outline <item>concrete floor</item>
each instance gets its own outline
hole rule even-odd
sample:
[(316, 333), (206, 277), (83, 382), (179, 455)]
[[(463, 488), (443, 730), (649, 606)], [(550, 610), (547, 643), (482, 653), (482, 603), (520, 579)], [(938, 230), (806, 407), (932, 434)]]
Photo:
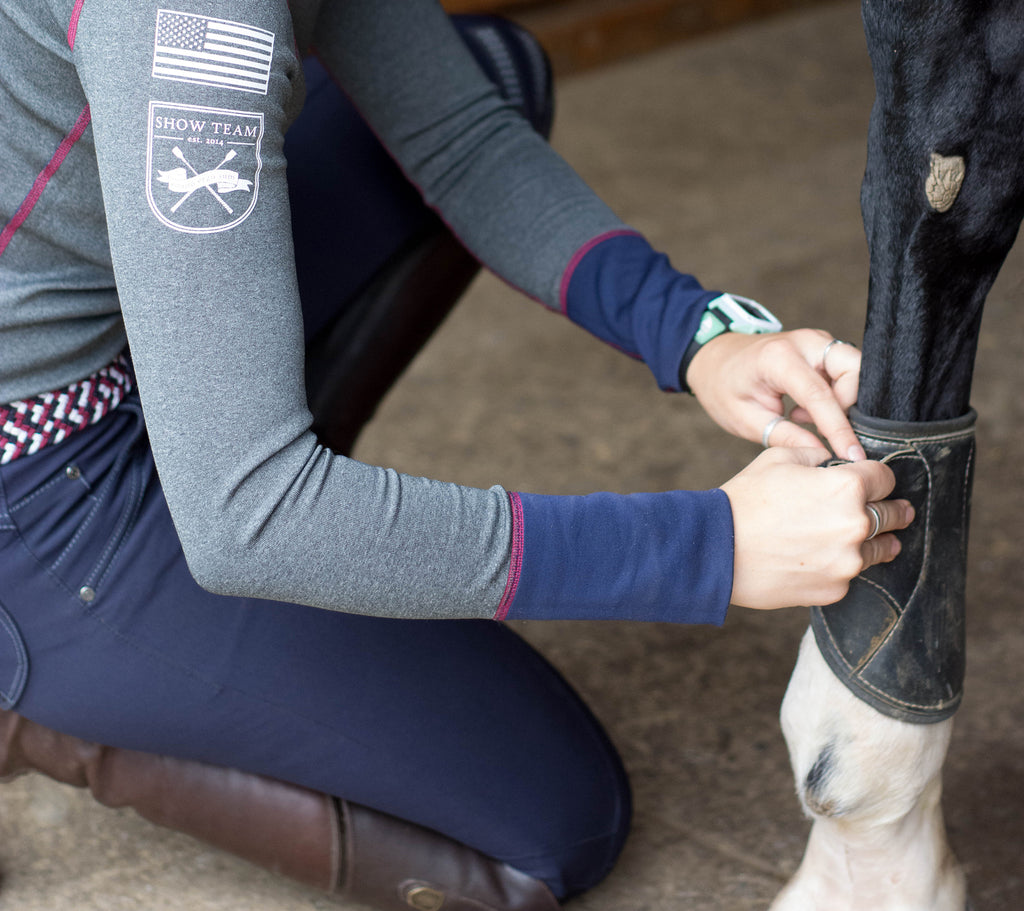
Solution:
[[(788, 325), (819, 324), (848, 339), (861, 337), (867, 270), (857, 199), (872, 88), (856, 4), (842, 0), (565, 81), (555, 143), (622, 215), (706, 283), (756, 297), (774, 307)], [(761, 615), (735, 610), (723, 630), (589, 623), (520, 624), (522, 631), (558, 664), (592, 704), (624, 754), (636, 791), (636, 828), (619, 867), (601, 887), (570, 905), (577, 911), (742, 911), (764, 908), (799, 861), (808, 826), (798, 810), (776, 714), (807, 616), (801, 609)], [(626, 491), (715, 486), (752, 458), (755, 446), (725, 438), (689, 399), (659, 394), (645, 370), (485, 276), (413, 367), (360, 444), (359, 457), (442, 479), (544, 492)], [(980, 454), (971, 543), (968, 689), (947, 764), (946, 810), (951, 839), (970, 876), (976, 911), (1011, 911), (1024, 895), (1024, 628), (1020, 613), (1024, 568), (1018, 549), (1024, 493), (1017, 452), (1024, 441), (1024, 402), (1019, 394), (1024, 346), (1024, 254), (1017, 252), (990, 296), (975, 385)], [(337, 907), (333, 902), (123, 813), (100, 809), (78, 792), (31, 777), (0, 787), (0, 907), (6, 911), (185, 911), (277, 911)]]

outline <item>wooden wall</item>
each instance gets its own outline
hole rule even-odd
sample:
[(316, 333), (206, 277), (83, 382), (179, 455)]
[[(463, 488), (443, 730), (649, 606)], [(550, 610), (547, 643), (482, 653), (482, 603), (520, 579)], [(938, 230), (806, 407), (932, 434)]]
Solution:
[(556, 71), (562, 74), (587, 69), (626, 56), (649, 51), (673, 42), (770, 14), (828, 1), (824, 0), (441, 0), (450, 12), (490, 12), (503, 14), (525, 25), (539, 38), (551, 57)]

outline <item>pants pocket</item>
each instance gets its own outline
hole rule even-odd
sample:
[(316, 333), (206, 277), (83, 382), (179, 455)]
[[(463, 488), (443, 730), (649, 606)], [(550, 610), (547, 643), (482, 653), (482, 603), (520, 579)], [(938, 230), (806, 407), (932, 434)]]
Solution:
[(100, 424), (109, 422), (108, 433), (96, 434), (95, 442), (83, 438), (81, 445), (65, 448), (61, 445), (29, 457), (36, 462), (33, 483), (9, 504), (9, 512), (22, 540), (43, 569), (86, 603), (96, 600), (105, 577), (137, 518), (151, 464), (142, 418), (128, 402)]
[(24, 690), (28, 675), (28, 654), (20, 630), (5, 606), (0, 601), (0, 708), (7, 710), (16, 707)]

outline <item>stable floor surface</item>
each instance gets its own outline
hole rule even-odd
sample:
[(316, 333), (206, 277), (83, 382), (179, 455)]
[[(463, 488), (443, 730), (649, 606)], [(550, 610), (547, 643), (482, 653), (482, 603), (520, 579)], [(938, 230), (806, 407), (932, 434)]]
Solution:
[[(789, 327), (818, 324), (853, 342), (862, 337), (868, 259), (857, 202), (873, 87), (856, 3), (842, 0), (682, 45), (562, 81), (554, 143), (620, 214), (706, 284), (755, 297), (772, 307)], [(764, 614), (735, 609), (723, 629), (578, 622), (517, 625), (587, 697), (622, 751), (635, 788), (636, 824), (621, 863), (604, 884), (569, 905), (572, 911), (749, 911), (764, 909), (799, 862), (809, 825), (797, 806), (777, 714), (807, 615), (800, 609)], [(401, 381), (358, 446), (359, 458), (450, 481), (551, 493), (705, 488), (722, 482), (757, 454), (757, 446), (729, 438), (706, 418), (690, 397), (661, 394), (645, 369), (484, 275)], [(990, 296), (980, 346), (974, 391), (979, 443), (969, 567), (969, 665), (967, 691), (946, 766), (945, 807), (951, 841), (969, 874), (976, 911), (1017, 910), (1024, 892), (1024, 568), (1018, 545), (1024, 508), (1022, 362), (1024, 347), (1024, 253), (1016, 251)], [(338, 907), (336, 902), (122, 812), (102, 809), (80, 792), (31, 776), (0, 786), (0, 909), (6, 911), (292, 911)]]

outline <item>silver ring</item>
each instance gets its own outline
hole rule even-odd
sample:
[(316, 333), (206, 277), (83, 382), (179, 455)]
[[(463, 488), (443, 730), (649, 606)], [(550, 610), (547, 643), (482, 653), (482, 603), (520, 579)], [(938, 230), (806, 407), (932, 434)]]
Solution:
[(765, 427), (762, 434), (762, 445), (765, 449), (769, 448), (769, 439), (771, 434), (778, 424), (785, 420), (785, 416), (779, 415), (772, 418)]
[(829, 343), (827, 343), (823, 351), (821, 359), (821, 369), (827, 372), (826, 367), (826, 361), (828, 353), (834, 345), (851, 345), (851, 343), (845, 341), (834, 337)]
[(865, 540), (868, 541), (874, 538), (880, 531), (882, 522), (880, 512), (876, 506), (871, 503), (867, 503), (865, 509), (870, 512), (874, 520), (874, 528)]

